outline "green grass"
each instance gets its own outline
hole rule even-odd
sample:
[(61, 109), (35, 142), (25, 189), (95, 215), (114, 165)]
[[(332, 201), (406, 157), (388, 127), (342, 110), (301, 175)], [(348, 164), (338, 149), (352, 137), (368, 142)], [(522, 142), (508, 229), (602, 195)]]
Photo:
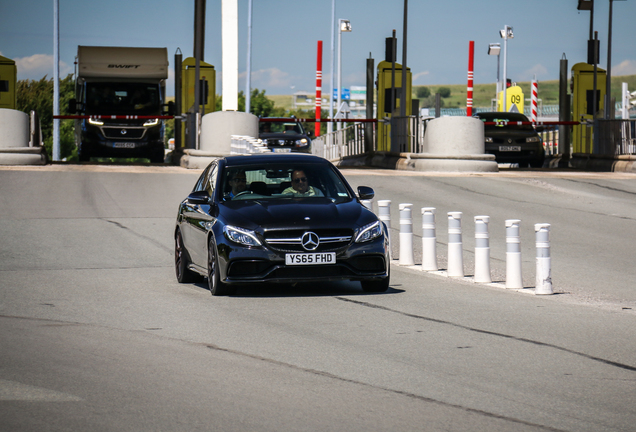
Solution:
[[(440, 87), (446, 87), (451, 89), (451, 97), (443, 99), (445, 108), (466, 108), (466, 100), (467, 84), (453, 84), (451, 85), (431, 85), (427, 86), (430, 90), (433, 96)], [(554, 80), (550, 81), (538, 81), (538, 96), (542, 101), (543, 105), (558, 105), (559, 91), (559, 80)], [(475, 84), (473, 92), (473, 107), (491, 107), (491, 99), (495, 98), (496, 83), (490, 84)], [(636, 75), (631, 75), (627, 76), (613, 76), (611, 90), (612, 95), (618, 101), (622, 100), (620, 95), (622, 82), (627, 82), (630, 90), (633, 91), (636, 89)], [(275, 106), (284, 108), (287, 110), (291, 109), (291, 95), (267, 95), (268, 98), (275, 102)], [(521, 82), (516, 84), (522, 88), (525, 99), (530, 99), (530, 82)], [(413, 86), (414, 98), (415, 93), (420, 86)], [(570, 79), (568, 83), (572, 83)], [(324, 94), (322, 98), (326, 98)]]

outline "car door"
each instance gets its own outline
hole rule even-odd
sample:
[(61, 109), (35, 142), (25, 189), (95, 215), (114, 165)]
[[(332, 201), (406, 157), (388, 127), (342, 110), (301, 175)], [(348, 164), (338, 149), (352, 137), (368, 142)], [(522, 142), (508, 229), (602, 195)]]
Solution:
[(207, 245), (208, 233), (214, 220), (213, 216), (210, 213), (213, 206), (212, 202), (214, 198), (218, 169), (218, 165), (216, 163), (211, 166), (205, 179), (201, 186), (202, 190), (207, 191), (210, 197), (210, 203), (206, 204), (200, 204), (193, 206), (193, 211), (190, 216), (190, 220), (189, 225), (192, 232), (192, 252), (195, 256), (191, 257), (194, 263), (204, 268), (207, 268)]

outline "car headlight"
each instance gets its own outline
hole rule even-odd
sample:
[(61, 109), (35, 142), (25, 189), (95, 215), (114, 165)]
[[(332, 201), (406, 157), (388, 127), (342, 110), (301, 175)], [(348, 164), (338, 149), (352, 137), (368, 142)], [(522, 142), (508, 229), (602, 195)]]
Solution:
[(492, 137), (485, 137), (485, 142), (490, 143), (494, 142), (493, 141)]
[(261, 246), (262, 244), (256, 236), (254, 231), (244, 229), (228, 225), (224, 227), (224, 234), (228, 240), (247, 246)]
[(143, 126), (147, 127), (156, 126), (158, 123), (159, 125), (159, 119), (154, 118), (156, 119), (150, 119), (146, 121), (143, 125)]
[(373, 223), (365, 226), (360, 229), (356, 237), (355, 242), (360, 243), (370, 241), (382, 235), (382, 228), (379, 220)]
[(309, 141), (305, 138), (303, 138), (295, 141), (295, 145), (298, 147), (302, 147), (307, 146), (308, 142)]
[(540, 137), (536, 136), (534, 137), (525, 138), (527, 143), (534, 142), (539, 142), (541, 141)]
[(89, 116), (88, 122), (89, 124), (97, 126), (101, 126), (105, 123), (102, 121), (97, 119), (91, 118)]

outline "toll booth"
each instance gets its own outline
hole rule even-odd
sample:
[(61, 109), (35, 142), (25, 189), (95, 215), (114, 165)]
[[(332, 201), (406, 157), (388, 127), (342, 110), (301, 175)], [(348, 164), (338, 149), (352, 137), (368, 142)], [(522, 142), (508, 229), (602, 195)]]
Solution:
[[(202, 117), (205, 114), (215, 111), (216, 107), (216, 74), (214, 66), (200, 60), (199, 65), (200, 93), (200, 107), (199, 111)], [(188, 57), (182, 61), (182, 102), (181, 107), (184, 112), (194, 112), (195, 96), (196, 66), (196, 59), (193, 57)], [(181, 144), (186, 142), (185, 136), (186, 128), (182, 128)]]
[[(577, 121), (594, 120), (594, 95), (596, 97), (596, 118), (602, 117), (605, 108), (604, 104), (606, 84), (606, 71), (597, 67), (596, 92), (596, 96), (594, 93), (594, 66), (587, 63), (578, 63), (572, 66), (572, 81), (571, 85), (572, 95), (572, 120)], [(572, 138), (573, 153), (592, 153), (593, 149), (593, 128), (585, 125), (577, 125), (573, 127)]]
[[(392, 71), (393, 63), (388, 61), (381, 61), (377, 67), (377, 114), (378, 120), (376, 138), (376, 147), (378, 151), (391, 151), (391, 125), (380, 120), (389, 118), (400, 115), (400, 109), (403, 99), (406, 104), (406, 116), (412, 115), (412, 78), (410, 68), (406, 67), (406, 90), (404, 99), (401, 86), (402, 80), (402, 65), (395, 62), (395, 74), (394, 78), (395, 102), (391, 111), (391, 103), (393, 91), (392, 84)], [(405, 151), (412, 151), (412, 149), (405, 149)]]
[(504, 91), (499, 92), (497, 100), (497, 112), (514, 112), (524, 114), (524, 94), (521, 87), (515, 85), (507, 88), (506, 91), (506, 96), (507, 102), (505, 108), (503, 103)]
[(16, 109), (17, 103), (17, 94), (16, 90), (17, 84), (17, 68), (14, 60), (1, 56), (0, 57), (0, 108), (9, 109)]

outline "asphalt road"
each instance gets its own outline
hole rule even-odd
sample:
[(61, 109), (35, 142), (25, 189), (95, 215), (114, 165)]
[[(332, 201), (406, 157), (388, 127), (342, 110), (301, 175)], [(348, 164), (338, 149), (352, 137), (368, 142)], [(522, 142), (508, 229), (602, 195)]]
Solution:
[(469, 431), (636, 431), (636, 294), (633, 259), (635, 176), (514, 172), (480, 176), (444, 176), (371, 170), (344, 170), (351, 184), (374, 186), (377, 199), (392, 199), (392, 236), (398, 239), (398, 203), (414, 203), (416, 262), (421, 253), (420, 206), (437, 207), (439, 267), (445, 267), (446, 211), (464, 212), (464, 259), (466, 276), (472, 275), (473, 215), (490, 215), (493, 278), (500, 283), (505, 275), (504, 219), (522, 219), (523, 285), (534, 287), (534, 222), (551, 222), (554, 296), (536, 296), (456, 279), (393, 265), (391, 289), (387, 294), (365, 295), (356, 283), (241, 288), (236, 296), (213, 298), (203, 284), (178, 284), (174, 278), (172, 233), (178, 203), (189, 191), (200, 173), (170, 167), (58, 166), (0, 169), (0, 431), (235, 431)]

